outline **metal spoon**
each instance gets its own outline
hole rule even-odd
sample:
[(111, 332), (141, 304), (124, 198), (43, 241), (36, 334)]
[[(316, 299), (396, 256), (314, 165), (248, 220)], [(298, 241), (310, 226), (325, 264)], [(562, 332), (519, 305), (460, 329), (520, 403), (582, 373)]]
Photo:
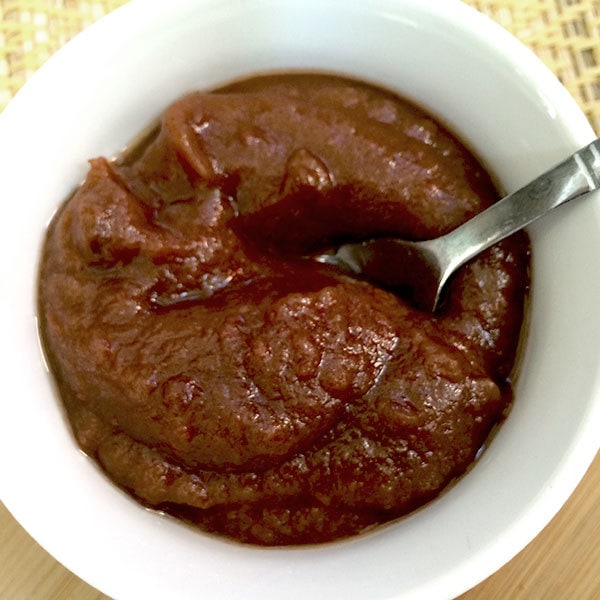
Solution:
[(437, 308), (443, 288), (451, 275), (461, 266), (481, 252), (566, 202), (584, 196), (600, 188), (600, 142), (599, 138), (517, 191), (505, 197), (451, 232), (441, 237), (425, 241), (414, 242), (388, 237), (341, 245), (336, 252), (315, 257), (320, 262), (336, 266), (391, 289), (402, 289), (417, 307), (433, 313)]

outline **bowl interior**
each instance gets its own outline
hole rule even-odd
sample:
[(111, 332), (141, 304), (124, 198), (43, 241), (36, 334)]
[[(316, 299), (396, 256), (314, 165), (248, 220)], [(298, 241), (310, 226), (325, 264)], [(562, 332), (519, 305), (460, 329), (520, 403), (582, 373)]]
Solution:
[(106, 593), (117, 598), (195, 598), (200, 589), (208, 596), (243, 598), (423, 598), (456, 596), (496, 570), (540, 531), (573, 489), (599, 448), (596, 433), (600, 424), (600, 312), (600, 197), (564, 208), (530, 228), (533, 250), (530, 318), (519, 370), (512, 413), (472, 471), (436, 501), (399, 522), (354, 540), (311, 548), (265, 549), (246, 547), (210, 537), (143, 509), (112, 486), (88, 458), (77, 451), (42, 361), (37, 341), (35, 291), (37, 262), (44, 229), (57, 206), (84, 178), (89, 157), (115, 154), (173, 100), (191, 89), (214, 87), (241, 76), (270, 70), (317, 69), (355, 76), (400, 92), (435, 114), (475, 151), (507, 191), (513, 190), (593, 138), (592, 131), (572, 99), (535, 58), (504, 31), (456, 0), (372, 0), (358, 4), (335, 0), (157, 1), (135, 0), (84, 33), (53, 57), (0, 116), (0, 164), (7, 165), (0, 180), (0, 197), (10, 202), (9, 217), (1, 222), (2, 282), (10, 282), (4, 294), (0, 322), (3, 332), (1, 368), (5, 383), (5, 413), (1, 421), (1, 499), (35, 538), (70, 569)]

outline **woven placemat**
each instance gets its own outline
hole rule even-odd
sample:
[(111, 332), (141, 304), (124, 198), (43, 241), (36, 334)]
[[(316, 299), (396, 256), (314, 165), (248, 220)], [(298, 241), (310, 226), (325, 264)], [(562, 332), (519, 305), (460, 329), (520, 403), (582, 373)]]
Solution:
[[(600, 0), (465, 0), (471, 5), (488, 15), (512, 33), (534, 51), (559, 78), (581, 106), (595, 130), (600, 134)], [(0, 111), (31, 75), (31, 74), (61, 46), (85, 27), (112, 10), (125, 3), (124, 0), (0, 0)]]

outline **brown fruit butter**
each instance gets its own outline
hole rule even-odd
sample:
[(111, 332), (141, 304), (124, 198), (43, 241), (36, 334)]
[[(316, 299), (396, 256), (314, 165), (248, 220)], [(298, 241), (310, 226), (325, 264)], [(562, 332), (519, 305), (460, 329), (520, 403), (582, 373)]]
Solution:
[(168, 108), (154, 137), (126, 161), (93, 160), (85, 183), (61, 209), (49, 228), (43, 251), (39, 289), (41, 335), (79, 446), (99, 463), (111, 479), (143, 503), (240, 541), (266, 545), (316, 543), (349, 536), (404, 514), (427, 502), (469, 467), (494, 426), (501, 420), (511, 402), (510, 377), (522, 324), (528, 277), (528, 239), (516, 234), (468, 263), (450, 283), (445, 304), (435, 316), (417, 311), (397, 295), (303, 258), (337, 242), (387, 235), (423, 240), (449, 231), (498, 199), (492, 181), (470, 153), (427, 114), (387, 91), (334, 76), (291, 74), (250, 78), (212, 93), (192, 93)]

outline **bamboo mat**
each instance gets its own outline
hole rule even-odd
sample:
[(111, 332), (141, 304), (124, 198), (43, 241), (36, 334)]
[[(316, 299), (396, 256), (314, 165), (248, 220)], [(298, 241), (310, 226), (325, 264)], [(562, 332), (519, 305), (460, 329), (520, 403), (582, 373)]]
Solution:
[[(600, 454), (572, 498), (540, 536), (500, 571), (463, 596), (460, 600), (561, 600), (565, 598), (597, 600), (600, 595)], [(560, 79), (582, 108), (596, 131), (600, 135), (600, 0), (465, 0), (471, 5), (485, 13), (530, 47)], [(80, 31), (105, 14), (123, 4), (125, 0), (0, 0), (0, 111), (34, 72), (59, 48)], [(110, 600), (61, 567), (32, 540), (0, 503), (0, 599), (5, 600)]]
[[(465, 0), (495, 20), (533, 50), (559, 78), (578, 102), (596, 131), (600, 134), (600, 0)], [(125, 0), (0, 0), (0, 111), (35, 70), (55, 51), (81, 30), (108, 12), (125, 3)]]

